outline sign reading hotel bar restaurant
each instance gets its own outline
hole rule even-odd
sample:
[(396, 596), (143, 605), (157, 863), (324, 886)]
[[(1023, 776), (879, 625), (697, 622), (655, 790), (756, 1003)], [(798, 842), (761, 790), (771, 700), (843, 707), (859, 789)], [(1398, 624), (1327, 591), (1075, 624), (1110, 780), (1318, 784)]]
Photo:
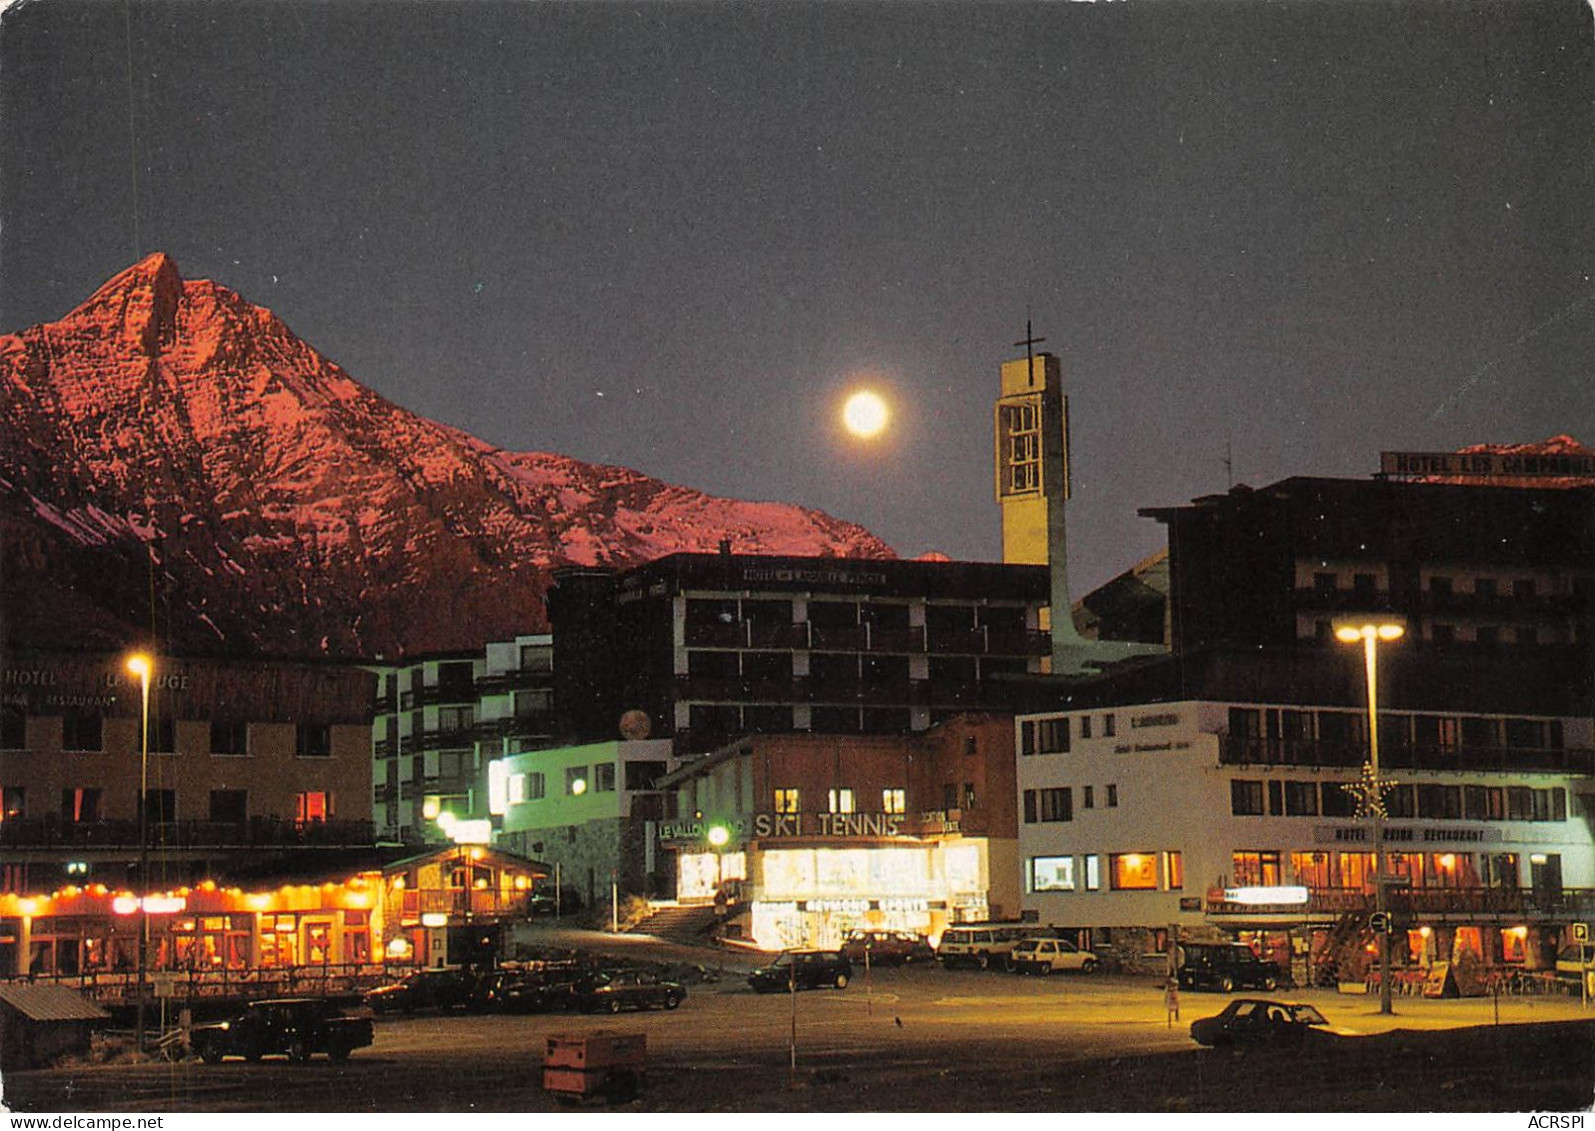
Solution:
[(1587, 477), (1595, 480), (1595, 455), (1580, 453), (1524, 453), (1520, 454), (1437, 452), (1381, 452), (1381, 474), (1393, 476), (1444, 476), (1490, 478), (1546, 478)]

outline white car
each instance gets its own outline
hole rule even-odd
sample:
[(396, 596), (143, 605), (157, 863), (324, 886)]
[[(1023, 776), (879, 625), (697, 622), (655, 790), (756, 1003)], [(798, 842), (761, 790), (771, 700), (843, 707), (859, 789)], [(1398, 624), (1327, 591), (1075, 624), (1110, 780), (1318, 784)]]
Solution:
[(1081, 950), (1070, 942), (1060, 939), (1030, 939), (1017, 944), (1011, 953), (1010, 965), (1013, 970), (1024, 973), (1050, 974), (1059, 971), (1090, 973), (1097, 968), (1098, 960), (1092, 953)]

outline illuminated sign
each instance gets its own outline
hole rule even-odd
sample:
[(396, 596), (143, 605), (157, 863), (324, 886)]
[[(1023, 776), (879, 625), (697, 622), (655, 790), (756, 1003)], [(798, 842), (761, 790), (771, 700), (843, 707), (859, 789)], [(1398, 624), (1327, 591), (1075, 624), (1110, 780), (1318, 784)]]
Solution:
[(902, 815), (881, 813), (834, 813), (788, 814), (759, 813), (753, 817), (753, 836), (761, 838), (772, 838), (813, 836), (844, 839), (896, 837), (901, 833)]
[(1579, 453), (1527, 453), (1523, 454), (1434, 452), (1381, 452), (1381, 474), (1393, 476), (1432, 476), (1486, 478), (1595, 478), (1595, 455)]
[(1274, 905), (1307, 904), (1309, 896), (1308, 888), (1304, 886), (1286, 885), (1288, 886), (1254, 886), (1223, 889), (1223, 902), (1247, 905)]
[(130, 915), (142, 908), (147, 914), (173, 914), (185, 910), (187, 905), (186, 896), (147, 896), (142, 901), (131, 895), (114, 897), (112, 904), (113, 913), (120, 915)]

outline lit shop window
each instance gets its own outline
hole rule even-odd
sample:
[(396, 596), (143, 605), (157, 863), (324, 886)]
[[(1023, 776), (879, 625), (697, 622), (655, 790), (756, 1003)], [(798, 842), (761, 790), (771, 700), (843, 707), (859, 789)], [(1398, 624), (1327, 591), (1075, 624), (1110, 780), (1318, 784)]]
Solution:
[(1232, 854), (1232, 878), (1236, 886), (1277, 886), (1281, 884), (1281, 857), (1278, 851), (1237, 851)]
[(800, 791), (795, 788), (779, 788), (774, 790), (773, 805), (774, 812), (778, 814), (795, 814), (800, 812)]
[(906, 794), (903, 788), (888, 788), (882, 790), (882, 812), (889, 814), (903, 814), (906, 810)]
[(1036, 892), (1055, 891), (1075, 891), (1075, 862), (1073, 856), (1032, 857), (1031, 864), (1031, 890)]
[(1110, 885), (1113, 890), (1157, 890), (1156, 853), (1147, 852), (1141, 853), (1113, 854), (1109, 855)]
[(828, 791), (828, 805), (830, 813), (852, 813), (856, 811), (855, 806), (854, 793), (851, 788), (844, 787), (840, 788), (833, 788)]

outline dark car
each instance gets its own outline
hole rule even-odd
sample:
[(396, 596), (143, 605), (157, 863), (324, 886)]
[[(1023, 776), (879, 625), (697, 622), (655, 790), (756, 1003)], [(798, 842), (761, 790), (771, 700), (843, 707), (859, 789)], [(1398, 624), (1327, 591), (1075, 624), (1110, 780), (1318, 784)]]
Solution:
[(688, 992), (680, 983), (661, 979), (654, 975), (640, 972), (615, 972), (590, 975), (573, 985), (572, 1000), (576, 1008), (587, 1013), (603, 1012), (617, 1013), (625, 1009), (677, 1008)]
[(457, 968), (433, 968), (416, 971), (396, 983), (370, 990), (365, 996), (366, 1003), (377, 1013), (398, 1012), (408, 1013), (420, 1009), (447, 1009), (471, 1005), (477, 985), (477, 976), (466, 970)]
[(852, 977), (851, 961), (840, 951), (809, 950), (784, 952), (770, 964), (755, 970), (747, 977), (751, 987), (761, 993), (779, 992), (795, 989), (803, 990), (834, 986), (838, 989), (845, 988)]
[(1190, 1029), (1193, 1040), (1210, 1047), (1225, 1047), (1248, 1044), (1274, 1046), (1298, 1045), (1308, 1041), (1324, 1040), (1356, 1035), (1353, 1031), (1335, 1027), (1312, 1005), (1250, 998), (1231, 1001), (1220, 1014), (1193, 1022)]
[(369, 1018), (348, 1016), (335, 1004), (320, 998), (266, 999), (251, 1003), (237, 1017), (221, 1023), (196, 1026), (189, 1032), (193, 1053), (208, 1063), (219, 1063), (225, 1056), (239, 1056), (252, 1061), (267, 1055), (285, 1055), (297, 1063), (321, 1052), (338, 1062), (346, 1059), (353, 1050), (373, 1044), (373, 1028)]
[(1246, 944), (1229, 944), (1186, 944), (1182, 946), (1183, 958), (1177, 970), (1178, 985), (1183, 989), (1211, 989), (1228, 993), (1240, 987), (1272, 991), (1280, 984), (1279, 967), (1260, 959)]
[(849, 934), (840, 951), (853, 963), (863, 963), (867, 960), (872, 965), (899, 965), (912, 962), (935, 962), (936, 951), (923, 936), (911, 931), (885, 931), (855, 930)]

